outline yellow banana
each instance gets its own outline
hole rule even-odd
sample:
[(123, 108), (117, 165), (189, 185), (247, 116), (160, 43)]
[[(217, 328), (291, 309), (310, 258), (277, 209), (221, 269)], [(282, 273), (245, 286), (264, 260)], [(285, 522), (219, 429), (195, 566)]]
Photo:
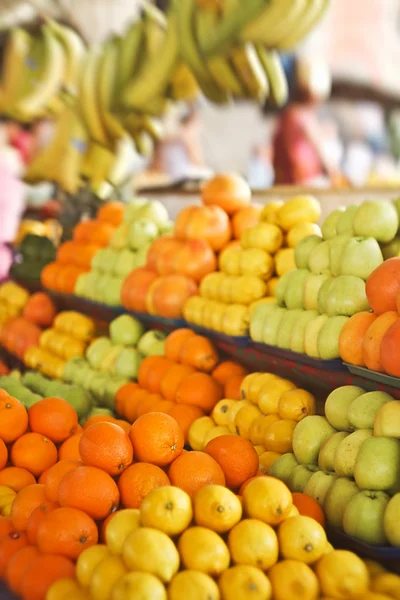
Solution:
[(5, 51), (3, 69), (3, 74), (1, 84), (1, 110), (6, 114), (10, 114), (15, 104), (21, 81), (21, 77), (25, 67), (25, 63), (32, 45), (32, 38), (23, 28), (13, 28), (10, 32), (8, 40), (6, 44)]
[(289, 50), (293, 48), (303, 40), (312, 30), (315, 26), (323, 17), (330, 4), (330, 0), (308, 0), (306, 9), (303, 15), (292, 32), (280, 41), (277, 46), (277, 49), (282, 50)]
[(257, 52), (254, 46), (249, 43), (232, 49), (230, 54), (232, 62), (249, 96), (261, 103), (265, 101), (269, 94), (269, 83), (263, 67), (260, 62)]
[(151, 158), (153, 154), (154, 148), (154, 144), (152, 139), (150, 135), (146, 131), (142, 130), (134, 135), (134, 140), (136, 147), (137, 152), (145, 158)]
[(118, 68), (117, 73), (116, 92), (119, 94), (123, 93), (129, 81), (136, 76), (140, 64), (143, 58), (145, 33), (144, 30), (144, 22), (140, 14), (140, 18), (133, 24), (129, 28), (125, 35), (120, 38), (118, 56)]
[(270, 48), (276, 48), (279, 42), (296, 29), (297, 24), (302, 15), (308, 0), (269, 0), (265, 8), (259, 18), (242, 29), (241, 36), (241, 40), (256, 43), (261, 43)]
[(128, 134), (125, 137), (120, 139), (117, 145), (114, 162), (108, 175), (108, 181), (113, 187), (117, 189), (125, 184), (132, 177), (135, 152), (135, 147), (132, 139)]
[(97, 88), (99, 111), (101, 120), (109, 138), (113, 140), (118, 140), (124, 136), (126, 132), (119, 118), (112, 112), (113, 96), (116, 90), (115, 82), (118, 69), (118, 38), (110, 38), (104, 45), (102, 56), (99, 64)]
[(70, 130), (68, 142), (61, 157), (58, 171), (54, 180), (64, 191), (72, 195), (76, 194), (81, 186), (81, 180), (80, 173), (82, 161), (87, 148), (87, 133), (79, 116), (74, 107), (68, 109), (69, 114), (64, 116), (70, 123), (69, 132)]
[(73, 96), (77, 96), (80, 77), (81, 79), (84, 58), (86, 54), (86, 47), (82, 39), (74, 30), (49, 18), (48, 24), (63, 47), (66, 61), (63, 85), (64, 91)]
[(110, 141), (108, 137), (100, 115), (99, 99), (97, 90), (98, 74), (100, 63), (102, 56), (100, 46), (97, 45), (90, 48), (86, 57), (84, 68), (79, 89), (79, 106), (84, 124), (88, 132), (89, 138), (99, 144), (106, 146), (110, 146)]
[(287, 103), (289, 96), (289, 88), (287, 79), (278, 52), (264, 48), (260, 45), (256, 45), (256, 50), (258, 54), (260, 61), (263, 65), (264, 71), (269, 81), (270, 93), (271, 98), (276, 106), (281, 107)]
[(173, 100), (180, 101), (186, 101), (191, 102), (197, 99), (200, 93), (199, 87), (195, 78), (185, 63), (180, 63), (172, 75), (169, 88), (168, 93)]
[(124, 120), (124, 124), (128, 132), (134, 137), (139, 132), (143, 130), (147, 132), (155, 142), (161, 140), (164, 134), (164, 127), (161, 121), (155, 117), (145, 114), (130, 113)]

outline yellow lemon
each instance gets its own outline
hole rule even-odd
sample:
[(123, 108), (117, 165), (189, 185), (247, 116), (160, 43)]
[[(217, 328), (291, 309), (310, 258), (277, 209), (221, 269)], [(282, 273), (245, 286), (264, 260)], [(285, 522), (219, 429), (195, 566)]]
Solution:
[(132, 572), (125, 575), (116, 583), (112, 590), (110, 600), (167, 600), (167, 593), (165, 587), (158, 578), (151, 574), (139, 572)]
[[(368, 593), (363, 593), (362, 598), (362, 600), (392, 600), (393, 596), (390, 596), (385, 594), (377, 593), (370, 591), (366, 592)], [(359, 599), (360, 600), (360, 596)]]
[(235, 277), (223, 274), (223, 276), (220, 281), (217, 292), (218, 292), (218, 296), (212, 299), (214, 299), (224, 303), (229, 304), (233, 303), (233, 289), (234, 283), (236, 279)]
[(219, 288), (225, 276), (223, 273), (218, 272), (214, 272), (210, 274), (205, 276), (202, 281), (200, 285), (200, 295), (204, 298), (212, 300), (218, 299), (219, 295)]
[(380, 593), (387, 594), (394, 598), (398, 600), (400, 599), (400, 577), (392, 573), (379, 573), (373, 577), (371, 585), (371, 589), (375, 592)]
[(240, 337), (248, 335), (248, 331), (250, 320), (249, 311), (249, 307), (241, 304), (229, 304), (226, 308), (222, 321), (222, 332), (227, 335)]
[(265, 447), (262, 445), (258, 445), (254, 446), (255, 451), (256, 451), (258, 456), (261, 456), (264, 452), (265, 454)]
[(212, 578), (204, 573), (197, 571), (187, 570), (176, 574), (169, 584), (168, 591), (168, 600), (220, 600), (220, 595), (218, 587)]
[(92, 575), (97, 566), (106, 558), (110, 556), (110, 549), (105, 545), (95, 545), (88, 548), (79, 555), (76, 565), (76, 577), (80, 585), (84, 587), (89, 587)]
[(286, 231), (288, 231), (301, 223), (316, 223), (319, 221), (321, 214), (321, 207), (319, 202), (315, 197), (303, 195), (294, 197), (285, 202), (283, 206), (279, 209), (277, 217), (279, 225)]
[(92, 575), (89, 589), (91, 597), (95, 600), (109, 600), (113, 587), (119, 580), (119, 579), (129, 572), (120, 556), (111, 556), (106, 558), (97, 565)]
[(239, 411), (244, 407), (250, 407), (253, 405), (249, 401), (245, 400), (238, 400), (229, 408), (228, 413), (228, 421), (227, 425), (231, 433), (237, 433), (236, 428), (236, 417)]
[(269, 473), (270, 468), (275, 461), (282, 455), (281, 453), (269, 451), (264, 451), (259, 457), (259, 470), (263, 472), (266, 475), (270, 474)]
[(228, 544), (233, 562), (237, 564), (253, 566), (261, 569), (266, 570), (272, 566), (277, 562), (279, 553), (278, 540), (275, 531), (268, 525), (257, 519), (244, 519), (231, 530), (228, 537)]
[(164, 533), (155, 529), (144, 527), (136, 530), (131, 533), (126, 540), (123, 549), (123, 559), (129, 569), (133, 571), (140, 571), (150, 573), (158, 577), (164, 582), (169, 582), (178, 570), (180, 564), (180, 560), (178, 552), (172, 540)]
[(200, 489), (196, 494), (194, 498), (194, 515), (196, 524), (200, 526), (205, 527), (219, 533), (224, 533), (228, 531), (239, 522), (242, 516), (242, 505), (238, 497), (226, 487), (218, 485), (209, 485)]
[(270, 525), (277, 525), (286, 519), (292, 507), (292, 496), (290, 491), (286, 485), (278, 479), (271, 477), (258, 477), (249, 483), (245, 489), (243, 494), (244, 506), (246, 513), (252, 518), (261, 520)]
[(293, 432), (297, 424), (296, 421), (282, 419), (275, 422), (270, 425), (265, 433), (263, 442), (267, 450), (283, 454), (292, 452), (292, 444)]
[(271, 381), (262, 387), (259, 393), (258, 400), (258, 405), (262, 413), (266, 414), (278, 414), (279, 402), (282, 394), (288, 391), (296, 389), (296, 386), (288, 380), (277, 378)]
[(324, 528), (316, 521), (310, 517), (298, 515), (287, 519), (279, 525), (278, 534), (280, 553), (283, 558), (288, 559), (298, 560), (307, 564), (313, 564), (323, 556), (326, 548), (327, 539)]
[(105, 541), (111, 553), (115, 555), (120, 555), (122, 552), (123, 545), (127, 537), (132, 531), (140, 526), (140, 511), (137, 509), (125, 509), (115, 513), (115, 514), (107, 525), (105, 533)]
[(274, 299), (275, 301), (276, 299), (276, 297), (275, 292), (276, 288), (279, 283), (280, 279), (279, 277), (272, 277), (268, 282), (268, 295)]
[(71, 579), (65, 578), (57, 581), (51, 586), (47, 592), (46, 596), (46, 600), (66, 600), (69, 598), (74, 598), (75, 594), (79, 593), (81, 589), (75, 579)]
[(284, 201), (279, 200), (275, 200), (270, 202), (266, 204), (262, 211), (260, 218), (261, 221), (273, 224), (278, 224), (278, 214), (279, 210), (283, 207)]
[(263, 374), (259, 372), (255, 372), (248, 375), (244, 378), (241, 384), (241, 396), (243, 400), (250, 400), (249, 395), (250, 386), (253, 381), (260, 375), (262, 375)]
[(262, 415), (253, 421), (250, 427), (249, 434), (250, 441), (255, 445), (263, 444), (265, 434), (270, 425), (280, 419), (278, 414), (272, 414), (268, 415)]
[(213, 419), (207, 416), (198, 419), (194, 421), (190, 427), (188, 434), (188, 441), (190, 446), (192, 450), (201, 451), (205, 448), (205, 440), (207, 435), (215, 426)]
[(259, 395), (264, 386), (265, 386), (280, 379), (275, 375), (271, 373), (259, 373), (258, 376), (251, 380), (249, 386), (247, 399), (254, 404), (258, 404)]
[(198, 526), (187, 529), (181, 536), (178, 543), (178, 550), (185, 568), (203, 572), (211, 576), (217, 576), (228, 568), (230, 563), (230, 556), (228, 548), (222, 538), (216, 532), (203, 527)]
[(259, 277), (266, 281), (274, 274), (274, 261), (271, 255), (264, 250), (256, 248), (251, 248), (246, 250), (241, 250), (240, 265), (240, 270), (242, 275), (250, 275)]
[[(294, 504), (291, 508), (287, 518), (290, 519), (288, 518), (299, 516), (299, 511), (295, 505)], [(327, 546), (325, 546), (324, 550), (324, 554), (326, 552)]]
[(334, 549), (334, 548), (328, 541), (327, 544), (326, 543), (324, 554), (327, 554), (335, 550)]
[(317, 577), (310, 567), (304, 563), (293, 560), (283, 560), (272, 567), (267, 573), (271, 583), (274, 600), (318, 600), (319, 596), (319, 586)]
[[(371, 578), (372, 579), (376, 577), (376, 576), (387, 572), (385, 568), (382, 564), (370, 559), (364, 559), (364, 563), (367, 568), (368, 571)], [(400, 584), (400, 577), (397, 576), (399, 582)]]
[(214, 309), (212, 312), (210, 321), (210, 325), (213, 330), (218, 331), (222, 331), (222, 326), (223, 318), (225, 311), (225, 306), (223, 303), (219, 302), (215, 302), (214, 305)]
[(298, 243), (304, 238), (309, 236), (314, 235), (318, 236), (322, 238), (322, 233), (320, 227), (315, 223), (299, 223), (289, 230), (287, 236), (287, 243), (290, 248), (295, 248)]
[(361, 559), (355, 554), (349, 551), (343, 550), (336, 550), (323, 556), (315, 565), (315, 571), (320, 583), (321, 592), (326, 595), (330, 595), (339, 598), (362, 596), (366, 593), (369, 587), (370, 580), (367, 568)]
[(232, 299), (234, 303), (249, 305), (253, 302), (262, 298), (265, 297), (267, 290), (267, 285), (260, 277), (251, 275), (237, 277), (234, 281), (232, 287)]
[(242, 248), (239, 246), (232, 246), (234, 247), (229, 247), (225, 250), (219, 255), (219, 267), (222, 272), (228, 275), (237, 276), (241, 275), (241, 264)]
[(235, 423), (236, 433), (240, 436), (248, 440), (250, 436), (249, 435), (250, 428), (252, 424), (257, 418), (261, 416), (261, 412), (258, 407), (254, 405), (244, 406), (240, 409), (236, 415), (235, 419)]
[(305, 390), (301, 389), (294, 389), (283, 393), (279, 399), (278, 408), (279, 416), (283, 419), (293, 420), (298, 422), (307, 416), (316, 414), (316, 401), (314, 396)]
[(224, 425), (222, 426), (215, 426), (207, 435), (205, 439), (205, 447), (208, 443), (208, 442), (214, 439), (223, 435), (231, 435), (231, 432), (228, 426)]
[(202, 324), (202, 316), (206, 300), (198, 296), (193, 296), (185, 302), (183, 309), (183, 315), (186, 320), (195, 324), (200, 325)]
[(266, 297), (251, 303), (249, 308), (250, 314), (250, 319), (251, 321), (255, 313), (256, 308), (261, 305), (273, 305), (277, 304), (277, 302), (276, 298), (272, 297)]
[(294, 253), (294, 249), (290, 248), (283, 248), (279, 250), (275, 256), (275, 270), (279, 277), (282, 277), (286, 273), (296, 269), (295, 257)]
[(251, 598), (253, 600), (269, 600), (272, 596), (272, 586), (267, 576), (259, 569), (252, 566), (244, 565), (237, 565), (222, 573), (218, 581), (219, 586), (223, 600), (236, 600), (239, 598)]
[(164, 486), (152, 490), (145, 498), (142, 503), (140, 509), (140, 524), (144, 527), (157, 529), (171, 536), (177, 535), (183, 532), (189, 525), (192, 520), (193, 514), (191, 498), (185, 491), (173, 486)]
[(275, 254), (283, 244), (283, 234), (281, 229), (278, 225), (270, 224), (272, 223), (261, 222), (253, 227), (246, 229), (242, 235), (241, 240), (241, 244), (244, 249), (252, 248), (256, 248), (264, 250), (270, 254)]
[(211, 417), (214, 421), (216, 425), (221, 426), (227, 426), (229, 418), (229, 411), (232, 406), (238, 401), (230, 399), (223, 399), (218, 402), (215, 406), (211, 414)]

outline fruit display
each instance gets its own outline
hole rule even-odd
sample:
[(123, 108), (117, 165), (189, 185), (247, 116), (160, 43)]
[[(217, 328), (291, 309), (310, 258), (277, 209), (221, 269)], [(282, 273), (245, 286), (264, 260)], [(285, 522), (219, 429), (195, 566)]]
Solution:
[(114, 215), (113, 225), (117, 226), (107, 244), (101, 249), (94, 252), (91, 260), (90, 271), (79, 276), (74, 290), (76, 295), (107, 304), (113, 306), (121, 306), (121, 294), (124, 282), (128, 275), (137, 268), (145, 266), (149, 249), (154, 241), (168, 232), (172, 226), (166, 209), (162, 203), (158, 201), (151, 202), (143, 198), (135, 199), (125, 206), (115, 203), (107, 203), (99, 210), (98, 218), (109, 224)]
[(0, 330), (6, 321), (10, 318), (20, 316), (29, 297), (29, 293), (21, 286), (11, 281), (7, 281), (0, 284)]
[(26, 281), (40, 282), (41, 272), (47, 264), (55, 260), (56, 250), (53, 242), (46, 236), (27, 233), (18, 248), (18, 258), (13, 264), (10, 273), (12, 277)]

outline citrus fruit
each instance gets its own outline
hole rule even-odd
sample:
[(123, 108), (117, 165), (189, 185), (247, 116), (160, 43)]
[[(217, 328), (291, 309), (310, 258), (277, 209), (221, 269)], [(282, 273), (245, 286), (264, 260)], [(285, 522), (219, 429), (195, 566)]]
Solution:
[(116, 583), (112, 590), (110, 600), (135, 600), (136, 598), (142, 600), (167, 600), (167, 593), (165, 588), (159, 579), (150, 573), (137, 572), (133, 572), (125, 575)]
[(270, 525), (277, 525), (287, 518), (292, 506), (292, 497), (290, 491), (284, 483), (277, 479), (265, 476), (257, 478), (250, 483), (246, 488), (243, 495), (246, 513), (252, 518), (261, 520)]
[(272, 596), (272, 589), (271, 584), (267, 576), (259, 569), (255, 567), (246, 565), (238, 565), (228, 569), (219, 577), (218, 584), (221, 594), (221, 600), (235, 600), (238, 598), (251, 598), (255, 600), (269, 600)]
[(110, 515), (106, 521), (105, 530), (105, 541), (110, 552), (115, 555), (121, 555), (125, 540), (131, 532), (140, 526), (140, 511), (137, 509), (124, 509), (115, 512)]
[(137, 529), (130, 533), (125, 542), (123, 548), (123, 559), (128, 568), (133, 571), (143, 571), (153, 574), (164, 582), (169, 582), (179, 569), (180, 559), (177, 549), (171, 539), (164, 533), (155, 529), (143, 527)]
[(94, 545), (82, 551), (77, 560), (76, 567), (76, 577), (80, 585), (85, 588), (89, 587), (93, 573), (98, 564), (99, 564), (106, 558), (110, 556), (110, 549), (104, 545)]
[(185, 568), (205, 573), (211, 576), (217, 576), (229, 567), (230, 561), (230, 554), (227, 546), (221, 537), (215, 532), (205, 528), (196, 526), (188, 529), (181, 535), (178, 544), (178, 550)]
[(224, 533), (228, 531), (241, 520), (242, 512), (242, 506), (240, 501), (234, 493), (225, 487), (220, 485), (208, 485), (199, 490), (195, 495), (193, 500), (194, 514), (194, 518), (197, 525), (210, 529), (218, 533)]
[(140, 525), (144, 527), (157, 529), (171, 536), (175, 536), (183, 532), (189, 525), (193, 517), (192, 503), (189, 495), (179, 488), (171, 486), (166, 486), (151, 490), (143, 501), (140, 508)]
[(231, 530), (228, 537), (228, 544), (233, 563), (258, 567), (265, 571), (277, 562), (279, 553), (278, 540), (275, 531), (267, 524), (255, 519), (244, 519)]
[(168, 588), (168, 600), (181, 600), (185, 598), (192, 600), (219, 600), (220, 596), (218, 587), (214, 580), (209, 576), (199, 571), (185, 570), (176, 574), (171, 581)]

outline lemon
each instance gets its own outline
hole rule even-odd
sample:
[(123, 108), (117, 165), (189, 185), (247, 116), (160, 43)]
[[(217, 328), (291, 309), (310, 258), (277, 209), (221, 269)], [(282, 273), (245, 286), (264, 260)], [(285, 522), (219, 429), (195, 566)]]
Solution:
[(77, 559), (76, 568), (76, 577), (80, 585), (86, 588), (89, 587), (93, 573), (97, 566), (106, 558), (110, 556), (110, 549), (105, 545), (98, 544), (90, 547), (84, 550)]
[(269, 384), (274, 381), (281, 379), (274, 374), (268, 373), (259, 373), (254, 379), (250, 380), (248, 391), (248, 396), (246, 399), (256, 405), (258, 404), (258, 398), (261, 391), (264, 386), (265, 385)]
[(272, 464), (283, 454), (275, 452), (271, 451), (264, 451), (259, 457), (259, 470), (263, 472), (266, 475), (268, 475)]
[(259, 276), (253, 275), (244, 275), (234, 279), (232, 287), (232, 299), (234, 303), (248, 305), (255, 301), (265, 297), (267, 290), (267, 285)]
[(265, 433), (263, 443), (268, 451), (270, 451), (283, 454), (292, 452), (292, 444), (293, 432), (297, 424), (296, 421), (284, 419), (280, 420), (275, 422), (270, 425)]
[(245, 511), (252, 519), (259, 519), (273, 526), (277, 525), (287, 518), (293, 504), (291, 492), (283, 482), (273, 477), (258, 477), (249, 483), (246, 487), (243, 495)]
[[(272, 306), (277, 304), (277, 300), (273, 297), (267, 297), (269, 296), (266, 297), (251, 303), (250, 308), (249, 306), (250, 316), (250, 317), (251, 322), (253, 318), (256, 313), (255, 312), (258, 306), (263, 305), (263, 306), (268, 305), (272, 305)], [(271, 295), (269, 291), (269, 285), (270, 281), (267, 284), (267, 293)]]
[(270, 296), (276, 300), (275, 295), (275, 291), (280, 279), (279, 277), (272, 277), (268, 282), (268, 292), (269, 296)]
[(144, 527), (134, 531), (129, 535), (124, 544), (123, 551), (123, 559), (130, 570), (146, 572), (150, 573), (158, 577), (165, 582), (169, 582), (173, 576), (179, 569), (180, 561), (178, 552), (172, 540), (164, 533), (155, 529)]
[(80, 593), (81, 589), (75, 579), (64, 578), (57, 581), (51, 586), (47, 592), (46, 596), (46, 600), (68, 600), (68, 598), (74, 598), (76, 593)]
[(263, 373), (257, 372), (248, 375), (244, 378), (241, 384), (241, 398), (244, 400), (250, 400), (249, 394), (250, 390), (250, 386), (255, 379), (260, 375)]
[(265, 433), (270, 425), (276, 421), (278, 421), (280, 417), (276, 414), (272, 414), (268, 415), (262, 415), (256, 418), (252, 423), (249, 430), (249, 437), (251, 442), (255, 445), (259, 445), (263, 444)]
[(185, 568), (203, 572), (211, 576), (218, 575), (228, 568), (230, 563), (230, 556), (228, 548), (222, 538), (215, 532), (203, 527), (196, 526), (188, 529), (181, 536), (178, 543), (178, 550)]
[(279, 250), (275, 256), (275, 268), (277, 273), (280, 278), (286, 273), (296, 269), (295, 256), (293, 248), (283, 248)]
[(394, 598), (398, 600), (400, 599), (400, 577), (392, 573), (378, 573), (373, 579), (371, 584), (371, 588), (374, 592), (379, 593), (387, 594)]
[(215, 426), (213, 419), (207, 416), (200, 418), (193, 422), (189, 430), (188, 435), (188, 441), (190, 446), (192, 450), (201, 451), (205, 448), (205, 439), (207, 435)]
[(218, 485), (210, 485), (202, 488), (197, 492), (194, 498), (194, 515), (196, 524), (200, 526), (208, 528), (218, 533), (224, 533), (228, 531), (239, 522), (242, 516), (242, 506), (238, 497), (226, 487)]
[(242, 250), (240, 246), (232, 246), (234, 247), (229, 247), (225, 250), (219, 255), (219, 267), (221, 271), (228, 275), (237, 276), (241, 274), (241, 262)]
[(275, 254), (281, 247), (283, 243), (283, 234), (281, 229), (278, 225), (262, 222), (244, 231), (241, 238), (241, 244), (244, 249), (252, 248), (256, 248), (264, 250), (270, 254)]
[(279, 416), (283, 419), (293, 420), (298, 422), (307, 416), (316, 414), (316, 401), (314, 396), (305, 390), (299, 389), (294, 389), (283, 393), (279, 399), (278, 408)]
[(132, 572), (123, 576), (114, 586), (109, 600), (167, 600), (167, 593), (165, 587), (157, 577), (148, 573)]
[(240, 337), (248, 335), (248, 330), (250, 322), (250, 314), (249, 307), (241, 304), (228, 304), (225, 311), (222, 321), (222, 332), (227, 335)]
[(95, 568), (91, 578), (89, 589), (92, 600), (109, 600), (113, 587), (119, 580), (119, 579), (129, 572), (126, 566), (119, 556), (111, 556), (102, 560)]
[(261, 444), (254, 446), (255, 451), (256, 451), (258, 456), (261, 456), (266, 451), (264, 446)]
[(302, 222), (297, 224), (288, 231), (287, 238), (287, 243), (290, 248), (295, 248), (298, 243), (304, 238), (309, 236), (314, 235), (318, 236), (322, 238), (322, 233), (320, 227), (315, 223)]
[(274, 201), (270, 201), (263, 209), (260, 218), (261, 221), (273, 224), (278, 224), (278, 214), (279, 210), (283, 207), (284, 203), (285, 202), (278, 200)]
[(214, 439), (223, 435), (231, 435), (231, 432), (228, 426), (215, 426), (207, 435), (205, 439), (205, 446), (213, 439)]
[(280, 552), (282, 558), (298, 560), (307, 564), (313, 564), (323, 556), (325, 552), (327, 542), (327, 538), (324, 529), (318, 522), (311, 518), (306, 516), (295, 516), (285, 520), (279, 527), (278, 532), (278, 537)]
[(244, 405), (237, 413), (235, 419), (235, 423), (236, 433), (243, 438), (248, 440), (250, 437), (250, 428), (252, 424), (257, 418), (261, 416), (261, 411), (257, 406), (253, 405), (248, 406)]
[[(287, 518), (288, 519), (292, 517), (298, 516), (300, 515), (299, 511), (295, 505), (292, 505), (292, 506), (288, 515)], [(324, 553), (328, 552), (327, 551), (327, 546), (331, 544), (328, 543), (328, 541), (324, 548)]]
[(280, 378), (276, 378), (275, 380), (271, 381), (262, 387), (259, 393), (258, 400), (258, 405), (262, 413), (266, 415), (273, 414), (278, 414), (279, 404), (282, 394), (288, 391), (296, 389), (296, 386), (290, 381)]
[[(268, 576), (272, 586), (273, 600), (316, 600), (319, 598), (319, 586), (317, 577), (309, 566), (301, 562), (293, 560), (283, 560), (272, 567), (268, 572)], [(337, 596), (337, 598), (345, 598), (345, 596)]]
[(315, 571), (320, 583), (322, 593), (329, 596), (330, 595), (337, 598), (362, 596), (367, 592), (370, 580), (367, 568), (361, 559), (355, 554), (349, 551), (343, 550), (335, 550), (325, 555), (316, 563)]
[(240, 259), (240, 270), (242, 275), (250, 275), (259, 277), (266, 281), (274, 274), (274, 261), (271, 255), (264, 250), (256, 248), (251, 248), (242, 251)]
[(220, 595), (218, 587), (212, 578), (204, 573), (198, 571), (186, 570), (175, 575), (169, 585), (168, 592), (168, 600), (220, 600)]
[(237, 564), (253, 566), (265, 570), (269, 568), (277, 562), (279, 553), (278, 540), (275, 531), (268, 525), (257, 519), (245, 519), (236, 525), (230, 532), (228, 538), (228, 545), (233, 562)]
[(171, 536), (177, 535), (181, 533), (188, 527), (192, 520), (193, 514), (191, 498), (186, 492), (176, 487), (170, 486), (166, 486), (154, 489), (146, 496), (141, 505), (140, 512), (140, 524), (144, 527), (157, 529)]
[[(376, 577), (376, 576), (387, 572), (385, 568), (379, 563), (373, 560), (369, 559), (364, 559), (364, 563), (368, 570), (369, 574), (372, 579)], [(400, 576), (398, 580), (400, 584)]]
[(236, 417), (239, 411), (244, 407), (250, 407), (252, 406), (250, 402), (246, 400), (238, 400), (229, 408), (228, 413), (228, 421), (227, 425), (231, 433), (235, 434), (237, 433), (236, 428)]
[(215, 406), (211, 414), (211, 416), (217, 426), (228, 426), (229, 411), (232, 406), (238, 401), (230, 399), (223, 399), (218, 402)]
[(126, 509), (116, 512), (106, 527), (105, 538), (106, 543), (111, 553), (115, 555), (121, 555), (124, 542), (127, 537), (132, 531), (140, 526), (140, 511), (137, 509)]
[(319, 221), (321, 214), (321, 207), (319, 202), (315, 197), (303, 195), (305, 196), (297, 196), (290, 199), (279, 209), (277, 216), (278, 224), (286, 231), (287, 231), (302, 223), (316, 223)]
[(218, 581), (218, 584), (221, 592), (222, 600), (236, 600), (239, 598), (250, 598), (253, 600), (269, 600), (272, 596), (272, 589), (271, 584), (267, 576), (259, 569), (252, 566), (244, 565), (239, 565), (231, 568), (222, 573)]

